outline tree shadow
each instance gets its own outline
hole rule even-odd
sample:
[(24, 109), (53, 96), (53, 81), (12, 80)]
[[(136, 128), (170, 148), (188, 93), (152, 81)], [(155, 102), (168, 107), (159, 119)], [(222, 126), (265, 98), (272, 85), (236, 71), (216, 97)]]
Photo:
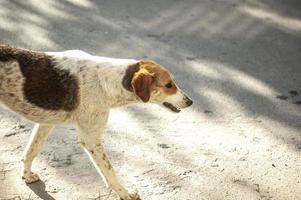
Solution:
[[(168, 1), (123, 1), (116, 3), (105, 1), (88, 1), (83, 5), (70, 1), (50, 1), (43, 7), (22, 1), (13, 0), (2, 2), (1, 9), (4, 17), (2, 23), (11, 23), (15, 26), (6, 26), (0, 29), (0, 33), (2, 42), (39, 50), (56, 51), (70, 49), (81, 49), (99, 55), (115, 57), (136, 58), (146, 57), (157, 60), (174, 73), (176, 79), (183, 88), (194, 100), (194, 110), (198, 113), (202, 113), (206, 110), (212, 111), (212, 115), (206, 119), (213, 121), (220, 118), (229, 118), (230, 109), (223, 110), (223, 98), (234, 102), (250, 120), (256, 119), (273, 121), (275, 128), (272, 123), (267, 125), (270, 135), (293, 147), (299, 153), (301, 145), (301, 129), (300, 102), (300, 96), (292, 96), (290, 92), (295, 91), (301, 94), (301, 72), (300, 68), (301, 48), (300, 30), (282, 25), (285, 20), (300, 20), (300, 2), (296, 0), (284, 1), (247, 1), (235, 3), (224, 0), (222, 4), (215, 1), (182, 1), (178, 0)], [(155, 120), (160, 118), (159, 114), (146, 112), (138, 107), (133, 107), (127, 110), (133, 118), (137, 116), (145, 120)], [(272, 21), (267, 17), (258, 14), (250, 15), (240, 8), (246, 7), (265, 12), (280, 22)], [(277, 130), (277, 126), (284, 126), (294, 130), (292, 134), (286, 135)], [(118, 153), (108, 152), (113, 155), (120, 156)], [(74, 149), (69, 149), (67, 153), (71, 153)], [(140, 125), (146, 129), (147, 124)], [(155, 155), (150, 146), (149, 151)], [(175, 163), (174, 159), (167, 162)], [(182, 158), (186, 155), (177, 155)]]

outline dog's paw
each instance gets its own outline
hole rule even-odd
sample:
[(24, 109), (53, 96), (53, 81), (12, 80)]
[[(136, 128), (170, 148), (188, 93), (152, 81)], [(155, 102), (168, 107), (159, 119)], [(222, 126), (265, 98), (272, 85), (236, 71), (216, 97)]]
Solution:
[(123, 198), (120, 199), (122, 200), (141, 200), (140, 196), (139, 196), (138, 192), (134, 192), (136, 193), (131, 194), (127, 197)]
[(33, 183), (39, 181), (40, 179), (38, 175), (32, 172), (31, 172), (27, 174), (24, 174), (22, 177), (25, 181), (27, 184)]

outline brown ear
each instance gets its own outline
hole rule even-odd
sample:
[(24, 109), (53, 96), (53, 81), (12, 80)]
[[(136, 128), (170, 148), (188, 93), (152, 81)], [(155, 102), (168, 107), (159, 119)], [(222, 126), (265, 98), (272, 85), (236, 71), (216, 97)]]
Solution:
[(132, 81), (132, 87), (136, 95), (144, 102), (148, 102), (150, 98), (151, 93), (151, 89), (153, 81), (153, 75), (149, 73), (146, 69), (140, 69), (139, 71), (135, 73), (133, 78)]

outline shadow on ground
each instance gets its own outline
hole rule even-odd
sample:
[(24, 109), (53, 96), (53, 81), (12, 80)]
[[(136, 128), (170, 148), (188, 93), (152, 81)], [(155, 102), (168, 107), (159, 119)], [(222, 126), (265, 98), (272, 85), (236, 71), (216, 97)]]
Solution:
[[(41, 4), (36, 1), (22, 1), (12, 0), (1, 2), (0, 14), (1, 18), (0, 27), (1, 42), (23, 47), (46, 51), (57, 51), (71, 49), (80, 49), (94, 54), (113, 57), (140, 58), (146, 57), (157, 60), (173, 72), (180, 85), (187, 91), (194, 101), (194, 111), (201, 116), (205, 113), (210, 113), (208, 121), (223, 120), (231, 122), (242, 115), (249, 120), (269, 121), (266, 126), (271, 136), (289, 146), (299, 153), (301, 146), (301, 67), (301, 28), (300, 15), (301, 4), (298, 0), (259, 1), (241, 1), (237, 0), (225, 1), (183, 1), (179, 0), (159, 1), (91, 1), (87, 0), (77, 1), (46, 1)], [(138, 115), (141, 121), (155, 120), (160, 118), (160, 112), (146, 112), (138, 107), (132, 107), (126, 110), (133, 118)], [(46, 186), (30, 187), (41, 199), (54, 199), (46, 193), (39, 193)], [(289, 134), (285, 134), (279, 127), (286, 127), (290, 130)], [(147, 123), (141, 123), (141, 130), (148, 130)], [(174, 160), (167, 158), (166, 162), (177, 164)], [(187, 156), (180, 154), (176, 156), (188, 159)], [(151, 151), (153, 147), (146, 147)], [(114, 151), (108, 153), (114, 155)]]

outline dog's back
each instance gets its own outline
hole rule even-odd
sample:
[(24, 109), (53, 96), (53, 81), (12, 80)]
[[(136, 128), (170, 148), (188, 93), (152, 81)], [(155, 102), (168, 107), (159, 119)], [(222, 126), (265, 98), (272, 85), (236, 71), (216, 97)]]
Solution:
[(55, 64), (51, 57), (45, 53), (32, 51), (16, 48), (6, 45), (0, 45), (0, 101), (12, 110), (20, 114), (33, 121), (40, 122), (47, 118), (47, 122), (56, 121), (63, 121), (67, 113), (75, 108), (77, 104), (77, 96), (76, 98), (78, 88), (77, 79), (66, 70), (62, 70), (55, 67)]

